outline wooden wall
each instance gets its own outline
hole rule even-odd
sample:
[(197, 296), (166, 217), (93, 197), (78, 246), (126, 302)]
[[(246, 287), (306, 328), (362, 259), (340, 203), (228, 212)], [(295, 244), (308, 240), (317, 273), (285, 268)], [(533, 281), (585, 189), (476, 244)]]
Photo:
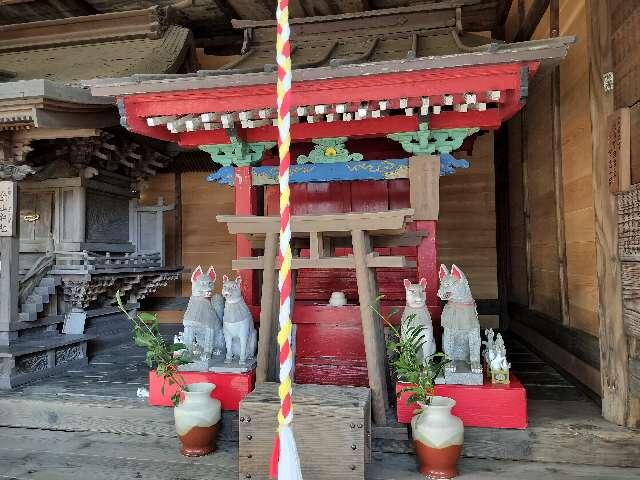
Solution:
[(455, 263), (462, 268), (469, 280), (473, 296), (478, 299), (497, 299), (496, 221), (495, 216), (495, 186), (493, 150), (493, 133), (488, 133), (477, 138), (472, 156), (467, 157), (472, 165), (469, 169), (460, 169), (452, 176), (440, 177), (440, 213), (438, 225), (438, 243), (439, 261), (448, 265)]
[(588, 103), (589, 95), (587, 22), (584, 0), (561, 0), (560, 5), (560, 35), (577, 35), (578, 41), (570, 49), (567, 57), (560, 67), (561, 121), (562, 154), (564, 189), (564, 213), (567, 259), (568, 294), (569, 302), (569, 326), (596, 336), (599, 328), (597, 313), (598, 297), (596, 271), (595, 224), (593, 189), (591, 119), (589, 109), (585, 108)]
[[(235, 210), (234, 201), (234, 192), (232, 188), (206, 181), (206, 172), (188, 172), (180, 174), (181, 182), (182, 208), (182, 265), (184, 269), (181, 285), (181, 296), (189, 297), (191, 292), (190, 273), (199, 264), (206, 268), (213, 264), (218, 276), (216, 286), (219, 291), (223, 274), (232, 275), (231, 261), (235, 256), (235, 238), (228, 234), (226, 227), (222, 227), (214, 220), (217, 214), (233, 214)], [(175, 174), (159, 174), (142, 184), (140, 203), (145, 204), (156, 204), (158, 196), (163, 196), (168, 204), (175, 202)], [(165, 217), (166, 265), (175, 264), (175, 233), (174, 212), (166, 212)], [(160, 320), (166, 322), (181, 322), (183, 311), (158, 311)], [(176, 297), (175, 284), (169, 284), (154, 295), (162, 297)]]
[[(561, 218), (557, 215), (554, 183), (553, 144), (552, 75), (536, 77), (530, 85), (529, 98), (523, 114), (519, 115), (509, 122), (509, 164), (511, 281), (510, 286), (510, 300), (542, 313), (566, 325), (594, 336), (598, 335), (597, 307), (598, 303), (595, 267), (595, 224), (592, 187), (591, 121), (588, 105), (589, 93), (585, 2), (581, 0), (560, 0), (560, 35), (576, 35), (578, 42), (570, 48), (568, 56), (560, 66), (560, 150), (562, 162)], [(568, 311), (567, 318), (563, 318), (561, 304), (560, 261), (558, 254), (558, 222), (562, 222), (565, 238)], [(532, 38), (544, 38), (550, 36), (550, 15), (547, 9)], [(515, 2), (510, 17), (512, 31), (516, 28), (517, 2)]]

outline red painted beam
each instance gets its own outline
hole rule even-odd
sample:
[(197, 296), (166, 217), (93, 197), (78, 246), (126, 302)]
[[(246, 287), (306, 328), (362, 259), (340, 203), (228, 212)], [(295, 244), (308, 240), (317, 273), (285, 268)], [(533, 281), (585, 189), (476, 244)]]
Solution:
[[(355, 102), (370, 100), (386, 100), (401, 97), (417, 97), (431, 95), (458, 94), (470, 91), (479, 92), (491, 90), (518, 90), (520, 86), (520, 68), (527, 65), (532, 76), (538, 68), (538, 62), (483, 66), (459, 67), (425, 71), (396, 73), (293, 83), (293, 106)], [(261, 86), (235, 87), (130, 95), (125, 105), (127, 116), (145, 117), (163, 115), (179, 115), (193, 113), (238, 111), (265, 108), (275, 108), (276, 93), (274, 84)]]

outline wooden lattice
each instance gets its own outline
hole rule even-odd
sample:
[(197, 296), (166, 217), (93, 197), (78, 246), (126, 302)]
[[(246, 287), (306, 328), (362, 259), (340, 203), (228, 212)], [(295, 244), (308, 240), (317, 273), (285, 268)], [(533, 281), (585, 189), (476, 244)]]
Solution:
[(640, 261), (640, 188), (632, 187), (629, 191), (618, 195), (618, 215), (619, 213), (618, 238), (619, 254), (622, 260)]

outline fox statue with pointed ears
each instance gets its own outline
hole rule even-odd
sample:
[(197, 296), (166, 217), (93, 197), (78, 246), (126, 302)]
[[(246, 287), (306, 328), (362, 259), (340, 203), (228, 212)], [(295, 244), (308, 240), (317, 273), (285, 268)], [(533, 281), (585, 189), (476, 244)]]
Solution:
[(184, 331), (182, 339), (192, 353), (196, 344), (202, 353), (208, 356), (221, 354), (225, 346), (222, 321), (224, 305), (224, 300), (221, 294), (213, 294), (216, 277), (215, 269), (211, 265), (205, 274), (199, 264), (191, 275), (192, 292), (183, 320)]
[(412, 284), (410, 280), (404, 278), (404, 284), (406, 295), (406, 305), (401, 318), (401, 338), (406, 335), (407, 324), (424, 327), (420, 340), (424, 342), (420, 350), (417, 355), (419, 361), (423, 362), (436, 352), (436, 346), (433, 335), (433, 329), (431, 317), (426, 305), (426, 279), (422, 278), (418, 284)]
[(475, 302), (472, 296), (468, 282), (463, 272), (453, 263), (449, 272), (445, 265), (441, 265), (439, 272), (440, 286), (438, 292), (438, 297), (447, 302), (442, 312), (441, 319), (441, 324), (443, 328), (443, 350), (445, 354), (451, 361), (445, 368), (450, 371), (456, 371), (456, 360), (468, 362), (472, 373), (482, 373), (482, 366), (480, 362), (480, 351), (481, 347), (480, 326)]
[(247, 360), (255, 357), (257, 345), (257, 334), (253, 322), (253, 318), (250, 311), (241, 294), (241, 276), (232, 281), (224, 274), (223, 281), (222, 294), (225, 300), (223, 320), (223, 330), (226, 347), (226, 352), (225, 363), (231, 363), (234, 357), (238, 357), (240, 366), (246, 364)]

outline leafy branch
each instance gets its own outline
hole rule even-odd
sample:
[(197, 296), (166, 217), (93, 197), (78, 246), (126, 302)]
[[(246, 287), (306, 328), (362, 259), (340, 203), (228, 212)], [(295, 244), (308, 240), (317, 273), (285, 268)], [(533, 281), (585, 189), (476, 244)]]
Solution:
[(134, 341), (136, 345), (147, 349), (146, 360), (148, 366), (156, 371), (156, 376), (164, 378), (160, 394), (164, 395), (165, 384), (176, 385), (177, 389), (171, 398), (173, 404), (178, 405), (181, 392), (188, 389), (184, 379), (177, 368), (191, 361), (178, 351), (186, 349), (186, 345), (179, 343), (170, 343), (164, 340), (161, 334), (158, 320), (156, 316), (147, 312), (139, 312), (134, 318), (125, 308), (119, 289), (116, 293), (117, 306), (132, 324)]
[(415, 324), (415, 315), (410, 315), (403, 324), (404, 337), (401, 333), (400, 329), (390, 322), (390, 318), (398, 313), (397, 309), (392, 310), (386, 317), (375, 308), (371, 307), (376, 314), (384, 321), (391, 330), (392, 337), (387, 346), (391, 354), (391, 365), (397, 376), (399, 381), (409, 384), (397, 393), (398, 397), (405, 392), (411, 393), (408, 402), (413, 403), (419, 402), (425, 404), (429, 404), (433, 395), (436, 378), (441, 375), (448, 361), (444, 353), (437, 352), (421, 361), (419, 353), (426, 341), (425, 326), (420, 324)]

